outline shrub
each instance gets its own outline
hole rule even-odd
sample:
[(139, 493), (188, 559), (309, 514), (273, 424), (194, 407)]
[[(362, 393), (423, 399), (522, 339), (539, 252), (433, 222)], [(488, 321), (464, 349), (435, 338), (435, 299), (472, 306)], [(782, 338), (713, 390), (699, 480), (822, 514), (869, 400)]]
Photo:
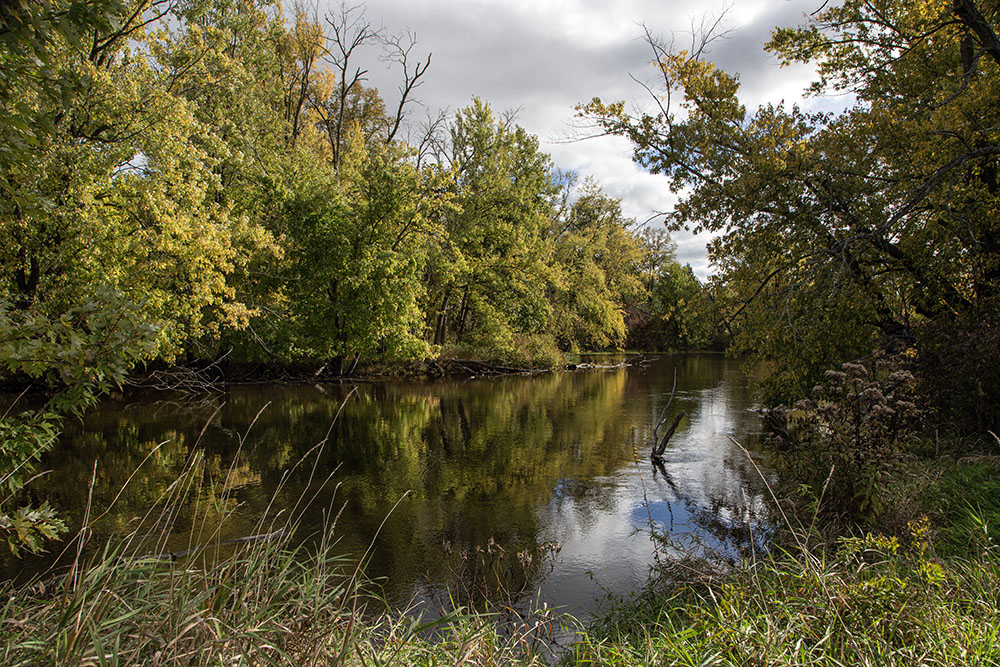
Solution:
[(868, 365), (861, 363), (844, 363), (839, 370), (826, 371), (826, 381), (813, 389), (814, 398), (799, 400), (792, 409), (780, 405), (771, 414), (774, 431), (769, 439), (780, 450), (779, 463), (787, 479), (815, 499), (824, 498), (823, 507), (857, 517), (871, 516), (877, 510), (879, 485), (898, 461), (908, 442), (915, 438), (914, 427), (920, 414), (912, 399), (915, 381), (911, 372), (901, 369), (897, 360), (875, 359)]

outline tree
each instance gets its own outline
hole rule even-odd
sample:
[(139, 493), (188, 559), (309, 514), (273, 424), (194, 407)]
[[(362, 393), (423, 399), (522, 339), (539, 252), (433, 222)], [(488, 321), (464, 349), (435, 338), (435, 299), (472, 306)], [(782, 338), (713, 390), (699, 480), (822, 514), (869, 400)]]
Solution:
[(675, 250), (676, 246), (664, 229), (646, 227), (642, 234), (642, 252), (641, 277), (646, 286), (647, 300), (633, 308), (629, 324), (629, 346), (648, 350), (699, 348), (709, 346), (718, 347), (724, 339), (717, 316), (717, 309), (708, 287), (699, 281), (690, 265), (682, 265), (676, 260)]
[(642, 247), (632, 227), (635, 221), (623, 218), (619, 201), (605, 195), (595, 181), (587, 180), (566, 214), (553, 220), (552, 241), (554, 245), (550, 298), (553, 310), (551, 329), (560, 348), (566, 350), (593, 350), (623, 347), (626, 338), (625, 315), (626, 306), (643, 300), (646, 295), (639, 277), (639, 265), (642, 260)]
[(555, 193), (550, 158), (539, 150), (537, 139), (515, 124), (510, 117), (496, 118), (488, 104), (477, 98), (472, 105), (458, 112), (450, 133), (450, 166), (455, 175), (451, 188), (455, 207), (445, 217), (445, 235), (433, 251), (429, 275), (429, 312), (435, 345), (451, 341), (477, 345), (503, 357), (515, 353), (517, 337), (544, 335), (551, 309), (545, 297), (550, 247), (546, 239)]
[(656, 280), (662, 269), (670, 262), (675, 261), (676, 245), (665, 228), (647, 226), (643, 228), (641, 237), (643, 251), (640, 269), (648, 292), (652, 292)]
[(270, 302), (253, 326), (265, 349), (282, 360), (336, 362), (335, 371), (349, 373), (361, 356), (384, 359), (411, 359), (428, 355), (423, 333), (423, 316), (420, 305), (427, 236), (435, 231), (439, 205), (443, 206), (433, 174), (419, 172), (404, 158), (408, 151), (404, 147), (380, 144), (367, 146), (358, 127), (342, 160), (339, 177), (323, 163), (295, 164), (296, 184), (278, 203), (274, 232), (281, 240), (283, 252), (255, 270), (271, 278), (261, 281)]
[[(377, 136), (386, 143), (392, 143), (405, 120), (407, 104), (412, 101), (411, 96), (430, 66), (431, 54), (423, 61), (413, 62), (416, 37), (408, 32), (404, 35), (386, 35), (385, 28), (377, 27), (366, 18), (363, 5), (349, 5), (342, 0), (336, 10), (324, 18), (330, 30), (326, 59), (332, 69), (327, 73), (325, 85), (319, 88), (314, 96), (313, 105), (320, 117), (329, 142), (334, 170), (339, 171), (345, 141), (353, 122), (361, 122), (365, 129), (365, 135), (370, 141)], [(355, 65), (358, 50), (375, 43), (383, 45), (385, 61), (399, 65), (402, 71), (403, 81), (399, 88), (399, 99), (393, 116), (386, 115), (383, 102), (374, 89), (364, 89), (368, 71)]]
[[(226, 57), (210, 22), (194, 26), (190, 18), (204, 19), (214, 7), (201, 2), (184, 5), (189, 14), (174, 13), (176, 4), (165, 0), (91, 3), (45, 2), (4, 9), (3, 96), (12, 123), (4, 124), (0, 184), (10, 196), (0, 200), (0, 359), (5, 377), (41, 385), (50, 396), (41, 410), (8, 410), (0, 423), (0, 468), (14, 491), (34, 462), (53, 443), (64, 415), (78, 413), (122, 380), (138, 362), (173, 358), (198, 336), (213, 335), (223, 326), (242, 326), (248, 314), (228, 280), (261, 237), (252, 224), (221, 196), (218, 139), (197, 108), (188, 73), (204, 61)], [(45, 511), (23, 508), (0, 519), (0, 529), (33, 551), (41, 546), (40, 536), (52, 537), (57, 520)], [(169, 15), (185, 38), (176, 41), (164, 24)]]
[[(123, 241), (120, 215), (131, 193), (120, 173), (141, 147), (153, 145), (144, 124), (161, 109), (149, 88), (150, 74), (124, 56), (126, 43), (143, 29), (148, 18), (162, 15), (164, 3), (92, 3), (41, 2), (5, 5), (0, 12), (1, 65), (0, 92), (6, 116), (0, 132), (0, 186), (7, 195), (0, 202), (0, 363), (4, 376), (37, 382), (54, 390), (40, 409), (22, 409), (10, 404), (0, 419), (0, 473), (10, 493), (0, 507), (0, 530), (13, 550), (37, 551), (66, 527), (49, 506), (12, 503), (34, 469), (36, 460), (53, 445), (63, 418), (84, 409), (101, 392), (118, 383), (137, 360), (151, 357), (168, 339), (164, 320), (152, 318), (134, 289), (141, 277), (125, 269), (118, 271), (102, 267), (100, 256), (118, 252)], [(152, 101), (150, 115), (127, 116), (139, 103)], [(150, 184), (148, 195), (165, 185)]]
[[(737, 349), (780, 360), (776, 386), (783, 393), (807, 392), (824, 368), (880, 348), (897, 351), (920, 345), (923, 334), (941, 327), (954, 331), (974, 321), (995, 321), (997, 278), (995, 157), (998, 151), (994, 105), (987, 103), (997, 84), (997, 62), (991, 58), (998, 11), (968, 1), (866, 2), (852, 0), (812, 15), (803, 29), (778, 29), (770, 45), (784, 60), (815, 60), (821, 76), (817, 91), (831, 85), (854, 92), (858, 103), (841, 115), (807, 114), (794, 107), (764, 106), (749, 114), (738, 98), (738, 80), (703, 59), (703, 50), (672, 51), (652, 41), (664, 86), (656, 113), (629, 115), (623, 105), (594, 101), (584, 108), (607, 131), (631, 138), (637, 162), (668, 176), (675, 191), (689, 189), (672, 216), (671, 225), (719, 233), (710, 250), (725, 285), (720, 305), (738, 325)], [(1000, 385), (989, 372), (980, 375), (994, 397)]]

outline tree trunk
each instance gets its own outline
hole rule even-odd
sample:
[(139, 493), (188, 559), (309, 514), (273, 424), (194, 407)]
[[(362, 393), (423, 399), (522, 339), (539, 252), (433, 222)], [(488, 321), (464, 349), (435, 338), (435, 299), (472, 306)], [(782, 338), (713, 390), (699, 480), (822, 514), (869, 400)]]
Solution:
[(446, 339), (447, 323), (448, 316), (447, 313), (451, 292), (451, 287), (445, 293), (441, 307), (438, 313), (433, 340), (433, 345), (443, 345)]

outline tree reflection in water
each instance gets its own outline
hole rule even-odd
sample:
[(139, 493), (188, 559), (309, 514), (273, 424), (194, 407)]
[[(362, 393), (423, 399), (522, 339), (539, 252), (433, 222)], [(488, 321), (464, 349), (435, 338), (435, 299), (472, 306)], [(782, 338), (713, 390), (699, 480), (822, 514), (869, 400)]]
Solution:
[[(389, 601), (406, 604), (414, 595), (439, 600), (446, 589), (489, 598), (491, 587), (512, 601), (537, 598), (585, 613), (605, 589), (620, 593), (635, 588), (645, 580), (660, 542), (651, 539), (647, 529), (736, 558), (765, 534), (766, 512), (759, 476), (728, 436), (759, 453), (759, 422), (737, 362), (709, 354), (664, 355), (647, 367), (470, 381), (392, 382), (359, 385), (337, 417), (350, 388), (338, 386), (247, 386), (196, 402), (152, 396), (102, 404), (68, 433), (44, 463), (54, 472), (34, 484), (31, 493), (49, 499), (73, 521), (80, 522), (95, 459), (99, 466), (93, 506), (107, 507), (140, 462), (149, 458), (95, 530), (96, 541), (126, 532), (169, 485), (194, 453), (204, 456), (205, 487), (235, 510), (219, 533), (225, 539), (247, 534), (267, 509), (275, 488), (294, 462), (330, 433), (319, 455), (315, 480), (335, 471), (296, 533), (304, 540), (321, 526), (324, 512), (340, 513), (335, 533), (344, 552), (360, 555), (374, 542), (368, 573), (382, 581)], [(670, 392), (675, 366), (678, 372), (677, 394), (671, 409), (687, 412), (656, 470), (649, 469), (650, 430)], [(309, 466), (292, 472), (270, 511), (286, 510), (307, 489)], [(189, 529), (199, 497), (190, 499), (176, 525)], [(187, 545), (188, 535), (176, 534), (169, 546)], [(8, 576), (25, 565), (5, 560)], [(225, 490), (217, 483), (229, 476)]]

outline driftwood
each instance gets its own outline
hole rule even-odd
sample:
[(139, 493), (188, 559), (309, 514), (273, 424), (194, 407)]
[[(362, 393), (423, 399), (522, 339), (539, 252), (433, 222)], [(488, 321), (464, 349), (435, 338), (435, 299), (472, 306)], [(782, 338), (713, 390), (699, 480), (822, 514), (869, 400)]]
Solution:
[(126, 378), (124, 384), (129, 387), (171, 392), (179, 392), (191, 395), (222, 392), (226, 379), (222, 364), (231, 351), (231, 349), (224, 354), (207, 364), (200, 367), (196, 367), (192, 365), (182, 365), (160, 370), (155, 370), (144, 376), (133, 376)]
[(616, 364), (594, 364), (585, 362), (577, 364), (567, 364), (565, 367), (566, 370), (599, 370), (624, 368), (636, 365), (642, 366), (648, 363), (645, 359), (645, 355), (637, 355), (639, 356), (630, 357)]
[(521, 374), (523, 375), (532, 374), (544, 373), (548, 369), (520, 368), (491, 364), (484, 362), (471, 360), (451, 359), (444, 362), (446, 365), (469, 373), (471, 377)]

